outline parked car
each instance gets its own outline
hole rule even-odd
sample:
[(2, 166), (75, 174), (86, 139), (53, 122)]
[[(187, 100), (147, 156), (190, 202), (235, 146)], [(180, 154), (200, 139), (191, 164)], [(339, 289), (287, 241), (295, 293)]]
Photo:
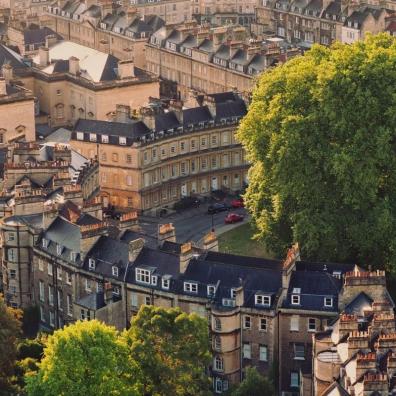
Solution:
[(244, 217), (245, 216), (234, 213), (229, 213), (225, 218), (225, 224), (230, 224), (238, 222), (243, 221)]
[(176, 210), (182, 210), (192, 208), (194, 207), (195, 208), (199, 207), (200, 203), (200, 200), (196, 197), (183, 197), (182, 199), (175, 203), (173, 208)]
[(231, 201), (231, 206), (234, 208), (242, 208), (244, 207), (244, 203), (243, 198), (237, 198), (239, 199), (235, 199)]
[(208, 214), (213, 214), (229, 210), (230, 208), (227, 204), (223, 203), (216, 203), (214, 204), (209, 206), (208, 209)]

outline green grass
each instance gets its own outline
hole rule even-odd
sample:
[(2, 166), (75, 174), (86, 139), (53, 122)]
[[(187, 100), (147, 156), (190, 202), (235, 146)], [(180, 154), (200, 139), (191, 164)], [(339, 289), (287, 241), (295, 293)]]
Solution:
[(264, 246), (263, 242), (258, 241), (252, 239), (254, 231), (249, 223), (246, 223), (225, 233), (220, 235), (218, 238), (219, 242), (219, 251), (233, 254), (266, 258), (270, 258), (272, 257), (267, 251)]

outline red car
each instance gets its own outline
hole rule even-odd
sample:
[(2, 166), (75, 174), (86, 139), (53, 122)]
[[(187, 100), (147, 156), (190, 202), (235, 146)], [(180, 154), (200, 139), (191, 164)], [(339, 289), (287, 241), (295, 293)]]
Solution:
[(234, 208), (242, 208), (244, 207), (244, 203), (242, 198), (238, 198), (240, 199), (235, 199), (231, 201), (231, 206)]
[(234, 213), (229, 213), (225, 218), (225, 224), (230, 224), (238, 222), (243, 221), (244, 217), (245, 216)]

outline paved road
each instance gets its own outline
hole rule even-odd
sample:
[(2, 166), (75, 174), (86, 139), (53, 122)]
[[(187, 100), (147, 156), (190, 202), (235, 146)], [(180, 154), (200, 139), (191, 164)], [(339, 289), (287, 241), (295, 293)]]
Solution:
[[(198, 242), (212, 229), (212, 215), (207, 214), (207, 210), (208, 204), (203, 204), (198, 208), (191, 209), (170, 215), (165, 218), (159, 218), (143, 216), (140, 217), (139, 224), (142, 229), (145, 233), (154, 237), (157, 235), (158, 224), (163, 224), (168, 222), (173, 223), (176, 230), (177, 241), (182, 242), (193, 241)], [(215, 231), (219, 233), (232, 229), (234, 225), (224, 225), (224, 219), (229, 212), (222, 212), (213, 215), (213, 223)], [(240, 208), (230, 210), (233, 212), (245, 215), (245, 221), (247, 221), (245, 209)], [(239, 226), (241, 223), (237, 223)]]

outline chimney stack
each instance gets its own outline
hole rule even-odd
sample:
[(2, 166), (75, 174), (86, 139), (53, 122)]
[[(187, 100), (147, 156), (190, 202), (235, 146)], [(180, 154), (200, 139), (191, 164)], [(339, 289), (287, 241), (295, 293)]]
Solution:
[(6, 63), (2, 67), (2, 74), (6, 82), (6, 84), (10, 84), (13, 78), (13, 69), (11, 65)]
[(69, 73), (75, 75), (79, 75), (80, 71), (79, 59), (73, 56), (69, 58)]
[(45, 47), (40, 47), (39, 50), (39, 65), (43, 67), (47, 66), (49, 63), (49, 58), (50, 60), (49, 53), (49, 49)]
[(0, 77), (0, 96), (6, 96), (7, 94), (6, 86), (6, 82), (4, 78), (2, 77)]
[(118, 73), (119, 79), (135, 78), (135, 72), (134, 61), (132, 60), (124, 60), (118, 62)]
[(184, 273), (193, 255), (192, 242), (187, 242), (189, 243), (186, 243), (181, 246), (181, 250), (179, 258), (180, 260), (180, 273)]
[(138, 238), (138, 239), (130, 241), (128, 245), (128, 259), (130, 262), (134, 262), (144, 246), (145, 242), (143, 238)]
[(116, 122), (127, 123), (130, 118), (131, 107), (127, 105), (121, 104), (117, 104), (116, 107), (116, 113), (115, 120)]
[(176, 238), (175, 229), (172, 223), (166, 223), (168, 224), (159, 225), (158, 232), (158, 245), (161, 246), (165, 241), (176, 242)]
[(57, 37), (54, 35), (47, 35), (45, 38), (45, 47), (47, 48), (49, 48), (58, 42)]
[(104, 299), (105, 305), (106, 305), (110, 304), (113, 300), (113, 293), (112, 286), (110, 282), (106, 282), (104, 285)]
[(205, 250), (209, 250), (213, 251), (218, 252), (218, 240), (214, 232), (212, 231), (205, 235), (203, 242), (203, 249)]

